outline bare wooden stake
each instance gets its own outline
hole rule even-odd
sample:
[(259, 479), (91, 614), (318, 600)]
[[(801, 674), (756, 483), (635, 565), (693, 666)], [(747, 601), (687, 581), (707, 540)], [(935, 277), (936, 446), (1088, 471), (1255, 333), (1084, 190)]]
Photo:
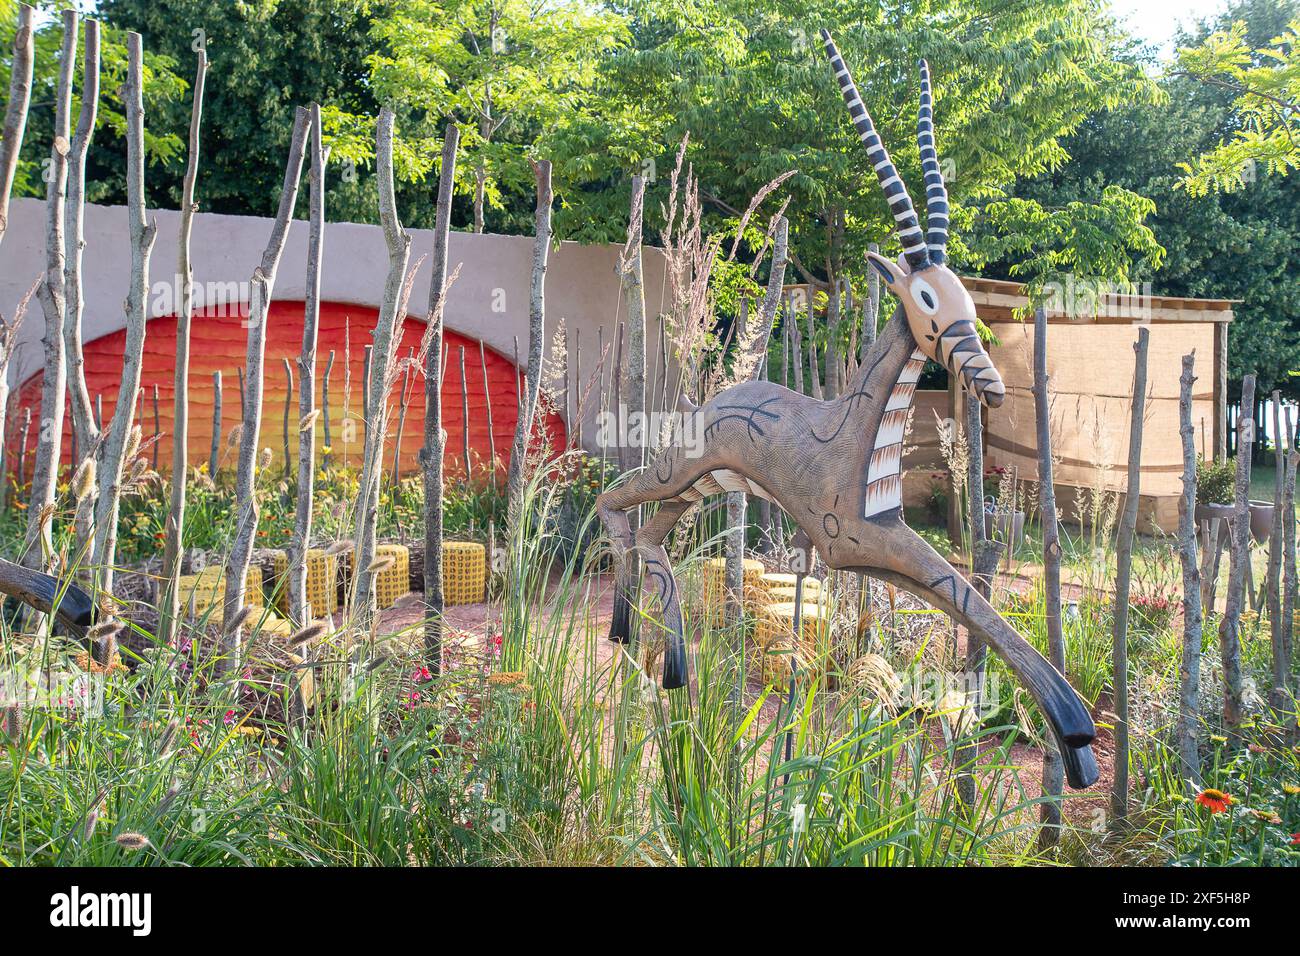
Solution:
[(463, 447), (464, 479), (467, 485), (471, 483), (472, 473), (470, 439), (470, 424), (467, 383), (464, 346), (459, 346), (459, 358), (460, 384), (462, 400), (462, 431)]
[[(174, 378), (172, 472), (170, 501), (163, 560), (160, 611), (160, 640), (167, 646), (173, 646), (180, 612), (179, 599), (179, 577), (181, 571), (188, 463), (189, 370), (191, 329), (193, 314), (193, 274), (190, 251), (193, 217), (197, 209), (195, 192), (199, 161), (202, 106), (207, 65), (206, 52), (199, 48), (193, 90), (188, 149), (188, 162), (182, 189), (177, 268), (179, 291)], [(219, 371), (216, 378), (215, 420), (210, 472), (215, 480), (220, 427)], [(155, 385), (155, 414), (157, 431), (157, 389)], [(155, 443), (156, 460), (159, 443)]]
[(527, 452), (539, 401), (545, 331), (545, 280), (551, 237), (552, 188), (550, 160), (541, 160), (533, 163), (537, 187), (537, 194), (530, 303), (529, 350), (526, 384), (522, 412), (517, 422), (507, 481), (508, 513), (511, 532), (511, 542), (515, 541), (522, 517)]
[(209, 476), (215, 481), (220, 462), (220, 455), (223, 424), (222, 420), (223, 410), (223, 387), (221, 370), (213, 371), (213, 390), (214, 398), (212, 432), (212, 438), (209, 457)]
[[(1225, 729), (1230, 735), (1236, 737), (1245, 718), (1240, 639), (1240, 621), (1245, 589), (1245, 562), (1249, 561), (1249, 491), (1252, 451), (1255, 434), (1255, 415), (1242, 414), (1238, 419), (1235, 494), (1231, 528), (1229, 577), (1225, 609), (1219, 628), (1221, 658), (1224, 677), (1223, 717)], [(1242, 409), (1253, 408), (1255, 379), (1254, 374), (1247, 374), (1242, 380)]]
[(330, 377), (335, 359), (335, 350), (330, 350), (327, 356), (326, 365), (322, 376), (321, 397), (321, 402), (323, 429), (323, 441), (326, 452), (322, 458), (322, 467), (328, 471), (332, 462), (332, 441), (329, 387)]
[(370, 628), (376, 611), (375, 572), (371, 566), (375, 556), (384, 442), (388, 415), (387, 402), (395, 370), (394, 356), (405, 311), (404, 288), (406, 284), (411, 238), (399, 221), (396, 205), (393, 165), (394, 112), (385, 107), (380, 113), (377, 126), (376, 169), (379, 198), (379, 215), (388, 252), (389, 264), (381, 307), (374, 333), (373, 347), (366, 347), (369, 357), (363, 459), (356, 510), (356, 549), (352, 601), (353, 613), (363, 628)]
[(65, 255), (65, 207), (67, 184), (71, 102), (78, 32), (78, 13), (72, 8), (62, 13), (63, 31), (54, 114), (53, 139), (46, 191), (46, 278), (37, 293), (46, 319), (40, 424), (28, 503), (28, 519), (21, 564), (32, 570), (42, 570), (53, 558), (52, 522), (65, 412), (66, 359), (63, 334), (66, 300), (64, 271)]
[(1273, 666), (1269, 700), (1270, 706), (1276, 711), (1284, 709), (1287, 703), (1285, 691), (1288, 672), (1278, 666), (1285, 661), (1284, 632), (1282, 613), (1282, 558), (1284, 542), (1284, 507), (1288, 449), (1282, 423), (1280, 391), (1274, 390), (1271, 397), (1274, 433), (1275, 470), (1273, 519), (1269, 537), (1268, 560), (1265, 586), (1266, 590)]
[[(139, 391), (144, 352), (149, 262), (157, 225), (147, 222), (145, 202), (145, 160), (143, 95), (143, 42), (139, 33), (127, 33), (128, 74), (123, 98), (127, 124), (127, 187), (129, 232), (131, 248), (131, 274), (126, 303), (126, 328), (124, 360), (118, 401), (102, 445), (98, 470), (99, 492), (95, 515), (94, 569), (99, 592), (112, 595), (123, 473), (139, 442), (140, 426), (133, 423), (134, 400)], [(100, 664), (113, 661), (116, 653), (114, 637), (110, 635), (96, 642), (95, 655)]]
[(297, 199), (307, 139), (312, 127), (311, 113), (300, 106), (296, 112), (279, 204), (266, 247), (250, 281), (250, 307), (246, 361), (248, 376), (242, 402), (243, 416), (235, 489), (238, 512), (235, 537), (231, 547), (223, 604), (223, 621), (234, 623), (233, 627), (223, 625), (222, 654), (219, 664), (222, 674), (238, 673), (242, 655), (242, 629), (237, 619), (246, 603), (245, 584), (253, 549), (259, 514), (255, 482), (259, 454), (258, 443), (262, 416), (267, 320), (276, 277)]
[[(1050, 418), (1049, 383), (1046, 367), (1047, 343), (1047, 318), (1045, 308), (1040, 305), (1035, 311), (1033, 391), (1039, 464), (1041, 517), (1043, 535), (1045, 620), (1050, 663), (1063, 676), (1066, 668), (1060, 590), (1061, 551), (1054, 488)], [(1042, 792), (1049, 799), (1042, 804), (1039, 848), (1054, 846), (1059, 841), (1062, 818), (1060, 798), (1064, 783), (1064, 767), (1055, 740), (1048, 737), (1044, 752)]]
[(459, 132), (455, 122), (448, 122), (442, 151), (431, 262), (431, 276), (427, 318), (426, 344), (422, 348), (425, 364), (425, 406), (424, 443), (419, 455), (422, 468), (425, 508), (424, 601), (426, 618), (424, 634), (426, 663), (435, 674), (441, 673), (444, 594), (442, 564), (445, 431), (442, 426), (442, 392), (443, 318), (447, 277), (448, 242)]
[(1118, 531), (1116, 584), (1113, 613), (1113, 670), (1112, 683), (1116, 716), (1114, 774), (1111, 801), (1113, 822), (1120, 824), (1127, 820), (1129, 779), (1129, 707), (1127, 646), (1129, 601), (1133, 548), (1140, 498), (1141, 459), (1146, 401), (1147, 364), (1149, 329), (1140, 327), (1135, 345), (1135, 366), (1129, 442), (1127, 483), (1124, 508)]
[(288, 357), (282, 357), (282, 363), (286, 377), (286, 388), (283, 413), (282, 428), (283, 470), (286, 480), (292, 472), (291, 465), (291, 425), (294, 378), (292, 365)]
[(395, 488), (401, 482), (401, 465), (402, 443), (410, 397), (410, 388), (412, 368), (415, 360), (412, 352), (408, 357), (404, 367), (401, 389), (399, 395), (399, 412), (394, 447), (392, 473), (392, 483)]
[(484, 344), (480, 338), (479, 343), (480, 360), (482, 372), (486, 415), (489, 443), (489, 472), (491, 486), (495, 494), (497, 488), (496, 460), (497, 458), (493, 414)]
[(19, 4), (16, 31), (13, 39), (9, 96), (4, 117), (3, 138), (0, 142), (0, 243), (6, 234), (10, 198), (24, 138), (31, 97), (34, 57), (35, 9), (27, 4)]
[(1183, 637), (1180, 666), (1178, 719), (1175, 732), (1182, 777), (1200, 785), (1201, 775), (1197, 736), (1201, 721), (1200, 708), (1200, 674), (1202, 631), (1201, 574), (1198, 562), (1195, 511), (1197, 495), (1195, 432), (1192, 415), (1195, 351), (1182, 357), (1179, 408), (1183, 459), (1182, 490), (1179, 505), (1178, 547), (1183, 580)]

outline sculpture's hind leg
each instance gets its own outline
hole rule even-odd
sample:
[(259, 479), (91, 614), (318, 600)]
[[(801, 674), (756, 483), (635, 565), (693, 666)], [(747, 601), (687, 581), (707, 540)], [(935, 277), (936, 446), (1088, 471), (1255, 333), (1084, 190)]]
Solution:
[(643, 556), (645, 564), (645, 590), (653, 590), (659, 601), (667, 633), (662, 680), (663, 688), (672, 689), (684, 686), (687, 679), (686, 651), (684, 623), (676, 580), (663, 542), (681, 517), (691, 506), (691, 501), (666, 501), (651, 519), (636, 535), (637, 549)]

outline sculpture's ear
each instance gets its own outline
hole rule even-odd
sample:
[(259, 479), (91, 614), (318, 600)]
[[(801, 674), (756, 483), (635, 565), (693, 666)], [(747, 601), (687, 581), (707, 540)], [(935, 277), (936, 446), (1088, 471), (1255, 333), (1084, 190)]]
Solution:
[(887, 285), (892, 286), (903, 278), (906, 274), (899, 265), (870, 250), (867, 254), (868, 261), (881, 275)]

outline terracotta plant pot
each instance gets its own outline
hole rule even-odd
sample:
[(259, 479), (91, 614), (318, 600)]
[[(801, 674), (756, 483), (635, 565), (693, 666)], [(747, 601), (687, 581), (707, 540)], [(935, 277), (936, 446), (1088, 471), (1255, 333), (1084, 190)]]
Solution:
[(1010, 513), (1004, 512), (1000, 514), (987, 510), (984, 515), (985, 535), (989, 538), (998, 540), (1008, 544), (1009, 549), (1013, 552), (1021, 547), (1024, 540), (1025, 511), (1020, 510)]
[(1211, 522), (1215, 519), (1221, 519), (1219, 534), (1220, 543), (1225, 546), (1229, 543), (1231, 535), (1230, 522), (1233, 512), (1233, 505), (1220, 503), (1202, 504), (1198, 503), (1195, 508), (1194, 515), (1197, 527), (1197, 534), (1201, 536), (1201, 525), (1206, 522)]
[(1257, 543), (1261, 543), (1267, 540), (1271, 534), (1275, 511), (1274, 503), (1265, 501), (1249, 501), (1250, 529), (1252, 535)]

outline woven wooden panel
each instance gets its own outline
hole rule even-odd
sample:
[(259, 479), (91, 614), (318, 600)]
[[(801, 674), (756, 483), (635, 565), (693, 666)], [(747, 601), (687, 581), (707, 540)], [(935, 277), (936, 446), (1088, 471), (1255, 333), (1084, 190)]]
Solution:
[[(702, 562), (702, 606), (710, 621), (716, 625), (722, 621), (726, 605), (726, 558), (713, 558)], [(766, 589), (763, 585), (762, 579), (766, 570), (762, 562), (754, 559), (744, 559), (743, 564), (743, 602), (747, 610), (756, 611), (766, 601)]]

